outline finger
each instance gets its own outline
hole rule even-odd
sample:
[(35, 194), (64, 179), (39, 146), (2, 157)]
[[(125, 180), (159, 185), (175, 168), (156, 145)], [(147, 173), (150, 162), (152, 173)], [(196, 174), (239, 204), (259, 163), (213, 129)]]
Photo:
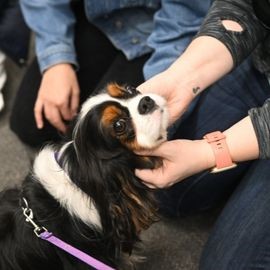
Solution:
[(71, 120), (73, 116), (72, 113), (71, 109), (68, 107), (68, 103), (64, 104), (63, 106), (59, 107), (59, 110), (63, 119), (67, 120)]
[(45, 104), (44, 109), (45, 116), (48, 121), (57, 129), (63, 133), (65, 133), (67, 128), (62, 119), (61, 114), (58, 108), (57, 107), (50, 104)]
[(143, 181), (141, 182), (149, 188), (152, 189), (156, 189), (159, 187), (156, 187), (156, 186), (146, 182)]
[(43, 101), (42, 103), (41, 99), (37, 98), (34, 108), (34, 115), (36, 124), (38, 129), (42, 129), (44, 125), (42, 111), (43, 113)]
[(147, 169), (139, 170), (141, 169), (135, 169), (135, 175), (142, 180), (143, 183), (151, 188), (164, 188), (173, 185), (173, 181), (169, 181), (164, 173), (162, 168), (158, 168), (158, 169), (151, 170)]
[(149, 87), (144, 84), (142, 84), (137, 87), (135, 88), (138, 90), (142, 93), (146, 93), (149, 92)]
[(160, 177), (160, 168), (154, 170), (146, 169), (141, 170), (139, 169), (135, 169), (135, 175), (143, 181), (149, 183), (147, 184), (151, 184), (155, 185), (155, 181), (156, 183)]
[(75, 87), (77, 88), (74, 88), (71, 95), (70, 106), (72, 113), (73, 118), (77, 113), (79, 104), (79, 100), (80, 94), (79, 88)]

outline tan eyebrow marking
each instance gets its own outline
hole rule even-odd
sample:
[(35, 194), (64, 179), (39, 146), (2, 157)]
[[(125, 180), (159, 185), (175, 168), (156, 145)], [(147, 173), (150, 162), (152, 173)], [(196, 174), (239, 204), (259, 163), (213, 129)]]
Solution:
[[(103, 114), (101, 120), (101, 122), (104, 127), (108, 127), (111, 126), (114, 121), (121, 116), (122, 112), (120, 108), (114, 105), (109, 105), (104, 109)], [(119, 136), (117, 136), (119, 141), (128, 148), (133, 151), (137, 151), (144, 150), (138, 143), (136, 136), (131, 140), (127, 138), (127, 134), (123, 134)]]
[(116, 118), (120, 115), (121, 115), (121, 109), (113, 105), (110, 105), (104, 109), (103, 114), (101, 120), (102, 124), (105, 126), (109, 126), (113, 121)]
[(111, 83), (107, 85), (107, 91), (108, 93), (111, 97), (120, 98), (124, 96), (126, 91), (125, 90), (125, 89), (116, 83)]

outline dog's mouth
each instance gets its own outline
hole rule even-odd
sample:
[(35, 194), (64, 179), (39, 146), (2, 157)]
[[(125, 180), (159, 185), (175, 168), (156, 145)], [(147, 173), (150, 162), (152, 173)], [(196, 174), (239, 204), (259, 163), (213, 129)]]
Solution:
[(139, 114), (139, 118), (137, 118), (137, 122), (135, 122), (137, 139), (138, 145), (143, 149), (151, 149), (155, 148), (167, 139), (168, 115), (168, 113), (165, 100), (158, 96), (153, 95), (151, 101), (147, 100), (144, 102), (149, 102), (148, 108), (144, 110), (148, 112), (144, 114)]
[[(162, 106), (158, 105), (156, 105), (155, 111), (158, 116), (159, 124), (159, 130), (156, 142), (159, 144), (166, 140), (167, 138), (167, 132), (166, 132), (168, 124), (167, 118), (167, 113), (166, 109)], [(155, 120), (154, 118), (153, 122)], [(155, 113), (154, 111), (153, 113)]]

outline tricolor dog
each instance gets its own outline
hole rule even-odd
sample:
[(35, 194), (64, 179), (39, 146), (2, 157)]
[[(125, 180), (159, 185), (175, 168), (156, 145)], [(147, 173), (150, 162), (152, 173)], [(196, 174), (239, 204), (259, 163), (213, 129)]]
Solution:
[(31, 171), (19, 188), (5, 190), (0, 193), (0, 270), (16, 270), (125, 269), (133, 268), (132, 257), (132, 251), (139, 239), (140, 232), (150, 226), (156, 219), (156, 207), (151, 190), (143, 184), (134, 175), (134, 168), (155, 168), (162, 164), (158, 158), (141, 156), (134, 153), (141, 150), (155, 148), (166, 139), (166, 131), (168, 124), (168, 114), (165, 100), (160, 96), (153, 94), (141, 94), (136, 88), (109, 84), (104, 92), (89, 98), (83, 105), (75, 123), (71, 139), (57, 145), (49, 145), (43, 148), (36, 157)]

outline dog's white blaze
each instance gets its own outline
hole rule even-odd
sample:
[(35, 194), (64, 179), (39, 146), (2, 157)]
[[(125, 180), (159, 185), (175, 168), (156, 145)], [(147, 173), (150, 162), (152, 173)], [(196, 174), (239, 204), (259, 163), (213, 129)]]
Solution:
[[(158, 95), (149, 93), (141, 95), (141, 94), (129, 99), (116, 99), (105, 93), (99, 95), (91, 97), (83, 104), (79, 117), (80, 119), (78, 122), (82, 121), (85, 116), (93, 107), (106, 101), (114, 101), (129, 109), (130, 114), (133, 122), (135, 126), (136, 135), (138, 144), (142, 147), (151, 148), (155, 147), (167, 138), (167, 133), (168, 119), (169, 117), (165, 99)], [(158, 109), (151, 113), (147, 114), (140, 114), (138, 110), (139, 102), (144, 96), (148, 96), (156, 102)], [(76, 133), (76, 128), (74, 130)]]
[(101, 228), (101, 223), (99, 214), (91, 198), (76, 186), (72, 182), (68, 176), (61, 167), (57, 163), (54, 156), (54, 152), (51, 148), (47, 147), (41, 151), (35, 160), (33, 170), (37, 180), (41, 183), (46, 190), (72, 215), (79, 217), (85, 223), (96, 227)]
[[(168, 125), (168, 112), (166, 107), (166, 103), (165, 99), (158, 95), (149, 93), (144, 95), (139, 95), (129, 100), (127, 106), (131, 115), (136, 131), (137, 141), (140, 146), (148, 148), (152, 148), (155, 147), (167, 138), (167, 134), (166, 130)], [(140, 100), (145, 96), (148, 96), (155, 101), (158, 108), (152, 112), (147, 114), (140, 114), (138, 108)]]

